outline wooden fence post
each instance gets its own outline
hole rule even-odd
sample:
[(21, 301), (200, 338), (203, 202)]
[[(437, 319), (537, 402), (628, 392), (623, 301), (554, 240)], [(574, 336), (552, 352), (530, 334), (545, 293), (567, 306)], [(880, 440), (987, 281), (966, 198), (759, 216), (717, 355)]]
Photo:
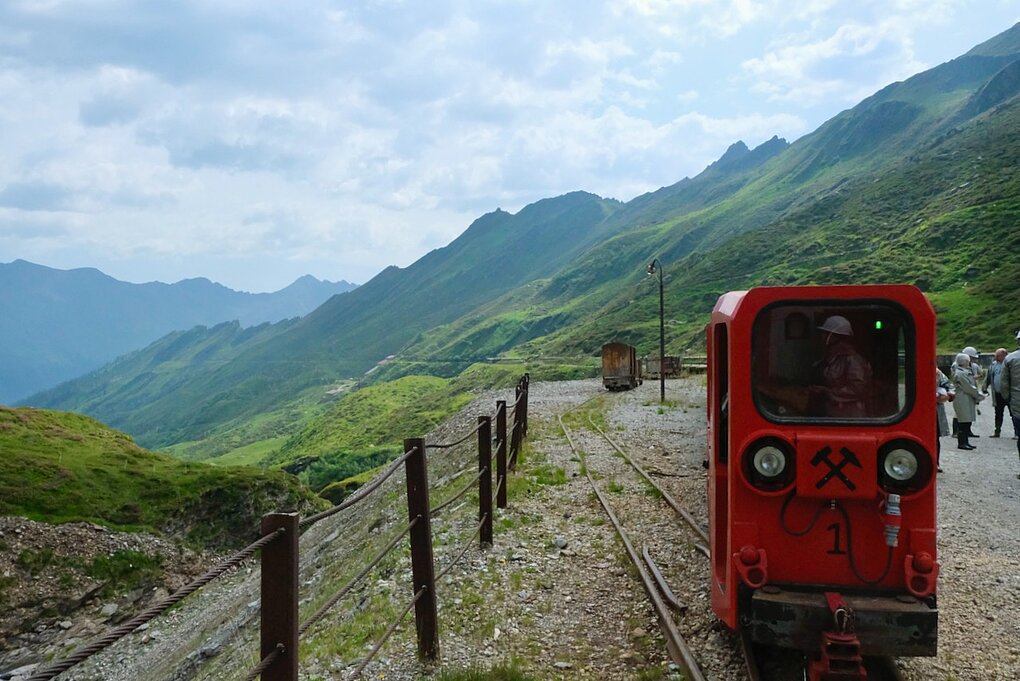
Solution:
[(261, 675), (262, 681), (298, 681), (298, 594), (299, 515), (295, 513), (271, 513), (262, 517), (261, 531), (264, 536), (282, 527), (286, 532), (263, 548), (261, 562), (261, 596), (260, 651), (263, 659), (277, 649), (278, 643), (283, 645), (283, 652)]
[(512, 471), (516, 470), (517, 458), (521, 440), (520, 439), (521, 431), (520, 420), (522, 416), (521, 383), (519, 380), (515, 388), (515, 398), (513, 416), (513, 423), (510, 435), (510, 450), (508, 467)]
[(478, 520), (482, 523), (479, 538), (481, 548), (493, 545), (492, 469), (492, 461), (491, 418), (487, 416), (479, 416), (478, 443), (478, 462), (480, 475), (479, 484), (479, 513)]
[(409, 521), (417, 520), (410, 533), (410, 540), (413, 586), (413, 594), (424, 588), (424, 593), (414, 606), (419, 658), (426, 660), (437, 660), (439, 655), (439, 646), (433, 553), (426, 460), (425, 439), (404, 439), (404, 452), (414, 450), (405, 463)]
[(530, 374), (525, 372), (523, 379), (523, 390), (524, 398), (522, 403), (524, 408), (523, 415), (522, 438), (527, 436), (528, 430), (528, 409), (530, 382)]
[(497, 508), (507, 508), (507, 489), (508, 485), (507, 472), (507, 425), (506, 421), (507, 407), (505, 400), (501, 400), (497, 402), (496, 421), (496, 436), (498, 440), (496, 458), (497, 465), (496, 470), (497, 474), (496, 479), (497, 488), (496, 499)]

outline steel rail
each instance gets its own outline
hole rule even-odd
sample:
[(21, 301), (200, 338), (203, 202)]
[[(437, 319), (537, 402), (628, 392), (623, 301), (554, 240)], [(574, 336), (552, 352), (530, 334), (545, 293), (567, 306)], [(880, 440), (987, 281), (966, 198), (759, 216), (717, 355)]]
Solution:
[(479, 423), (462, 438), (452, 443), (440, 444), (430, 444), (426, 445), (426, 449), (446, 449), (455, 447), (465, 442), (481, 428), (481, 423)]
[(377, 477), (370, 483), (362, 487), (353, 495), (339, 504), (329, 509), (303, 519), (299, 522), (299, 527), (303, 529), (321, 520), (331, 516), (360, 502), (384, 483), (410, 456), (414, 454), (417, 448), (415, 447), (405, 453), (391, 464), (389, 468)]
[(108, 647), (140, 626), (150, 621), (202, 587), (238, 565), (257, 551), (280, 537), (286, 532), (285, 528), (280, 528), (264, 536), (220, 563), (202, 575), (125, 623), (118, 626), (99, 639), (75, 652), (63, 660), (33, 673), (27, 681), (48, 681)]
[(667, 650), (673, 662), (682, 668), (691, 681), (706, 681), (697, 662), (671, 617), (668, 607), (663, 601), (653, 580), (608, 501), (596, 484), (585, 462), (585, 455), (577, 447), (570, 436), (569, 430), (563, 422), (562, 417), (558, 415), (558, 420), (570, 447), (578, 457), (583, 465), (585, 474), (596, 496), (613, 525), (640, 577), (641, 581), (657, 615), (660, 625), (667, 640)]
[(651, 478), (643, 468), (638, 464), (594, 422), (589, 413), (588, 420), (591, 425), (645, 480), (649, 484), (660, 493), (666, 502), (706, 544), (710, 541), (707, 531), (703, 529), (696, 519)]
[[(868, 666), (869, 674), (869, 679), (876, 677), (876, 681), (904, 681), (901, 671), (896, 665), (893, 657), (885, 656), (870, 656), (865, 659), (871, 664)], [(877, 676), (874, 672), (878, 672)]]
[(751, 639), (750, 632), (747, 628), (742, 626), (739, 632), (739, 638), (740, 648), (744, 658), (749, 681), (762, 681), (760, 666), (754, 649), (754, 644)]
[(687, 611), (687, 605), (681, 602), (672, 591), (651, 555), (647, 546), (644, 546), (642, 550), (642, 556), (652, 576), (655, 580), (661, 593), (669, 605), (675, 610), (682, 613)]
[(373, 648), (354, 671), (350, 679), (360, 678), (362, 672), (379, 651), (399, 624), (415, 605), (428, 588), (422, 587), (413, 597), (398, 617), (394, 619), (383, 635)]
[(345, 596), (374, 568), (378, 565), (381, 561), (416, 525), (420, 521), (420, 517), (416, 517), (380, 551), (376, 555), (359, 573), (352, 578), (298, 628), (298, 637), (302, 636)]
[(244, 681), (253, 681), (257, 678), (272, 665), (275, 661), (285, 650), (285, 646), (281, 643), (277, 643), (276, 648), (264, 658), (244, 677)]
[(463, 546), (460, 552), (453, 561), (440, 571), (435, 577), (436, 583), (449, 572), (461, 559), (465, 555), (467, 551), (473, 544), (474, 539), (478, 536), (484, 524), (488, 519), (487, 512), (480, 521), (472, 535)]
[(455, 473), (449, 476), (449, 477), (444, 484), (456, 481), (458, 479), (466, 473), (473, 470), (477, 470), (474, 466), (466, 466)]
[[(594, 422), (589, 413), (588, 418), (589, 422), (618, 453), (629, 463), (652, 485), (662, 494), (664, 499), (687, 523), (707, 543), (709, 539), (706, 532), (700, 526), (686, 511), (679, 508), (667, 493), (663, 490), (600, 428)], [(741, 628), (739, 635), (739, 645), (744, 659), (749, 681), (763, 681), (754, 645), (748, 630)], [(868, 657), (868, 661), (875, 666), (873, 671), (882, 675), (882, 681), (904, 681), (901, 673), (891, 657)], [(667, 599), (675, 598), (651, 559), (647, 547), (644, 547), (643, 556)], [(707, 558), (711, 557), (709, 550), (704, 544), (696, 543), (695, 548)], [(817, 515), (811, 522), (812, 527), (817, 520)], [(570, 442), (569, 435), (564, 428), (565, 435)], [(786, 530), (795, 536), (803, 533), (790, 532)]]
[(482, 471), (478, 471), (476, 475), (469, 480), (467, 484), (462, 487), (455, 495), (446, 501), (434, 507), (432, 507), (430, 513), (434, 516), (464, 496), (481, 478), (487, 469), (483, 469)]

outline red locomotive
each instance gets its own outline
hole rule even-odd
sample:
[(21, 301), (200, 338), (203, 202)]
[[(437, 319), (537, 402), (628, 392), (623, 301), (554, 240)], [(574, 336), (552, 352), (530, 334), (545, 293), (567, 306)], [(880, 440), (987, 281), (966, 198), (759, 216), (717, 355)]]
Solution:
[(731, 629), (743, 628), (754, 642), (804, 650), (809, 656), (808, 679), (866, 679), (862, 656), (934, 656), (937, 648), (935, 442), (935, 311), (915, 286), (885, 286), (767, 287), (728, 293), (718, 299), (708, 329), (708, 454), (712, 608)]

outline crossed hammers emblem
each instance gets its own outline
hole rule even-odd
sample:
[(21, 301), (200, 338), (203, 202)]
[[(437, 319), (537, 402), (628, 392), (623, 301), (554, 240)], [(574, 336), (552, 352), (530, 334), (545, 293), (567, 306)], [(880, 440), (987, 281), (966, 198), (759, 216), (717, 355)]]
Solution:
[(832, 452), (831, 448), (827, 446), (822, 449), (812, 458), (811, 463), (814, 467), (824, 462), (830, 469), (816, 484), (816, 488), (820, 489), (836, 476), (846, 485), (849, 490), (853, 491), (857, 487), (847, 476), (842, 470), (848, 465), (854, 465), (862, 469), (861, 463), (853, 452), (845, 447), (840, 448), (840, 452), (843, 456), (842, 460), (837, 463), (832, 461), (829, 456)]

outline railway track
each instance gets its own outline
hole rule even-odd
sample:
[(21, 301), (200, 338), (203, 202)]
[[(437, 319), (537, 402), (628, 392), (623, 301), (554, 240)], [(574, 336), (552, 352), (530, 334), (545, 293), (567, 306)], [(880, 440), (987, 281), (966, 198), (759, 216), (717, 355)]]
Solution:
[[(651, 602), (666, 642), (667, 652), (674, 663), (686, 672), (686, 678), (701, 681), (714, 677), (702, 670), (696, 654), (678, 629), (674, 613), (682, 614), (687, 608), (686, 603), (675, 595), (653, 556), (666, 556), (664, 564), (671, 565), (678, 558), (689, 560), (683, 553), (693, 550), (705, 558), (709, 557), (709, 537), (705, 528), (639, 461), (595, 422), (589, 408), (590, 400), (557, 417), (570, 448), (578, 459), (595, 495), (611, 522)], [(803, 656), (793, 651), (780, 651), (756, 645), (745, 635), (740, 635), (738, 644), (749, 681), (766, 681), (805, 678)], [(638, 509), (630, 508), (623, 515), (613, 508), (612, 497), (623, 485), (643, 484), (651, 491)], [(867, 658), (869, 681), (903, 681), (901, 674), (891, 658)], [(568, 425), (562, 416), (572, 419), (571, 412), (577, 417), (584, 413), (584, 422)], [(685, 542), (675, 530), (679, 520), (690, 540)], [(670, 508), (675, 519), (662, 512), (662, 502)], [(687, 585), (695, 591), (703, 590), (704, 584)]]
[[(609, 498), (620, 485), (634, 482), (616, 480), (627, 475), (627, 467), (637, 471), (640, 467), (596, 426), (594, 438), (592, 431), (574, 431), (559, 415), (558, 420), (571, 449), (577, 458), (598, 500), (614, 527), (650, 599), (666, 642), (670, 658), (693, 681), (704, 681), (708, 678), (703, 673), (695, 656), (677, 627), (673, 611), (685, 609), (684, 604), (672, 594), (652, 555), (668, 555), (672, 547), (661, 539), (664, 535), (661, 518), (650, 523), (658, 526), (658, 532), (651, 531), (646, 522), (639, 529), (634, 527), (634, 516), (654, 519), (662, 515), (657, 501), (649, 496), (641, 506), (646, 512), (630, 513), (632, 517), (621, 519)], [(647, 481), (666, 498), (669, 494), (643, 473)], [(640, 551), (630, 537), (633, 532), (644, 541)], [(598, 456), (592, 456), (589, 450), (599, 448)], [(673, 500), (674, 508), (682, 508)], [(691, 515), (691, 522), (696, 523)]]

